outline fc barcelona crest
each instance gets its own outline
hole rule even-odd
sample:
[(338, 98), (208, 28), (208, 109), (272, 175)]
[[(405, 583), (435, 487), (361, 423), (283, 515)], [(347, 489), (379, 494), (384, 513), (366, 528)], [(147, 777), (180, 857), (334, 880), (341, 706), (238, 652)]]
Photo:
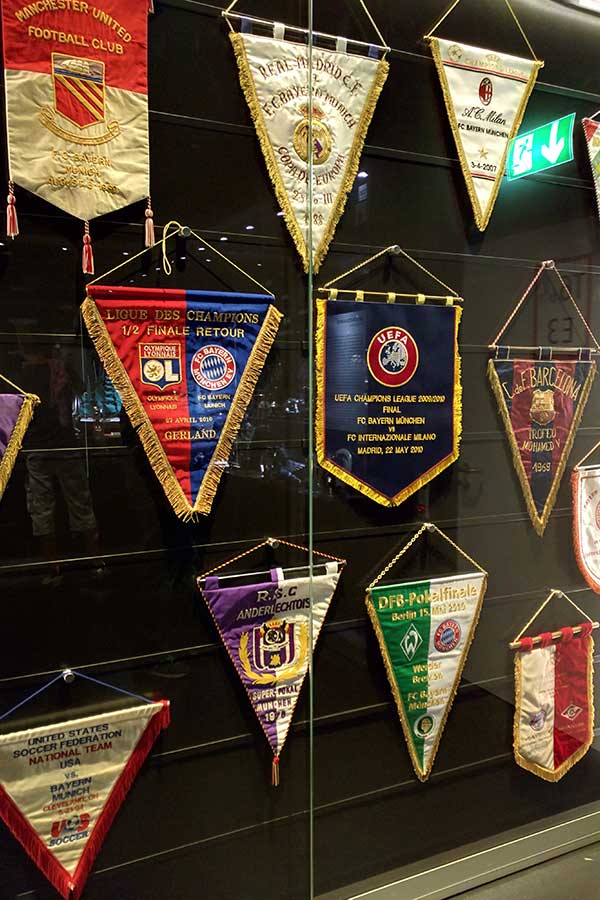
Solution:
[(534, 390), (530, 410), (530, 417), (531, 421), (541, 426), (548, 425), (555, 417), (554, 395), (552, 389), (547, 390)]
[(52, 70), (55, 99), (55, 110), (77, 127), (81, 129), (105, 121), (105, 64), (100, 61), (70, 56), (58, 53), (52, 53)]
[(179, 344), (173, 343), (144, 343), (139, 345), (140, 365), (140, 381), (160, 390), (181, 383), (181, 348)]

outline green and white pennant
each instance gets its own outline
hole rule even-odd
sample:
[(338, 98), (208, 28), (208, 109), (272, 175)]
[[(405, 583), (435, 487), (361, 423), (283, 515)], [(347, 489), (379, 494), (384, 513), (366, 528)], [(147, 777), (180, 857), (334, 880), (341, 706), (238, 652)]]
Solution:
[(483, 571), (448, 577), (381, 585), (369, 589), (366, 600), (369, 615), (375, 630), (415, 771), (420, 781), (426, 781), (430, 774), (447, 718), (453, 702), (478, 620), (487, 582), (487, 575)]

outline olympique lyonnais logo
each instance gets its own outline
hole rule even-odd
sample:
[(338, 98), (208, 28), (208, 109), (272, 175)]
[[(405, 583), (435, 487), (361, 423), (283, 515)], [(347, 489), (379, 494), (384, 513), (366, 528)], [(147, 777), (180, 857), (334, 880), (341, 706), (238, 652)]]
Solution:
[(396, 388), (403, 386), (413, 377), (418, 366), (419, 356), (417, 344), (410, 333), (401, 327), (392, 327), (379, 330), (372, 339), (367, 352), (367, 365), (372, 376), (381, 384), (387, 387)]
[(89, 833), (89, 828), (91, 817), (88, 813), (81, 813), (70, 818), (56, 821), (52, 823), (51, 830), (51, 839), (48, 846), (52, 847), (74, 842), (87, 837)]
[(445, 653), (449, 652), (455, 649), (459, 642), (461, 637), (461, 629), (458, 623), (453, 620), (446, 620), (440, 624), (435, 633), (434, 638), (434, 645), (438, 652)]
[(488, 77), (484, 77), (480, 83), (479, 90), (479, 96), (480, 100), (485, 106), (489, 105), (492, 99), (493, 95), (493, 86), (491, 81)]
[(432, 733), (435, 727), (435, 719), (433, 715), (429, 714), (424, 714), (417, 719), (413, 727), (414, 732), (417, 737), (424, 739)]
[(192, 375), (197, 384), (205, 390), (215, 391), (227, 388), (235, 378), (236, 372), (236, 364), (231, 352), (218, 345), (208, 345), (195, 352), (190, 365)]
[(176, 384), (181, 383), (181, 349), (178, 343), (144, 343), (139, 346), (140, 368), (140, 376), (142, 382), (160, 390)]

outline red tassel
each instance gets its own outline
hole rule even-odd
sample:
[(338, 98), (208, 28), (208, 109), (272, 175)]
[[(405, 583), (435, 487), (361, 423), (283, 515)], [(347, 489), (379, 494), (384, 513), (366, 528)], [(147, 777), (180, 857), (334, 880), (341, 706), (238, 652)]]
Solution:
[(94, 261), (90, 234), (89, 223), (87, 220), (84, 225), (83, 247), (82, 256), (82, 269), (84, 274), (90, 275), (94, 275)]
[(9, 181), (7, 201), (6, 220), (6, 233), (7, 237), (14, 238), (19, 235), (19, 230), (16, 206), (16, 200), (14, 192), (14, 183)]
[(274, 756), (272, 764), (272, 786), (278, 787), (280, 782), (279, 775), (279, 756)]
[(151, 198), (148, 196), (147, 204), (147, 208), (145, 212), (145, 247), (147, 248), (152, 247), (155, 243), (155, 236), (153, 215), (153, 211), (151, 205)]

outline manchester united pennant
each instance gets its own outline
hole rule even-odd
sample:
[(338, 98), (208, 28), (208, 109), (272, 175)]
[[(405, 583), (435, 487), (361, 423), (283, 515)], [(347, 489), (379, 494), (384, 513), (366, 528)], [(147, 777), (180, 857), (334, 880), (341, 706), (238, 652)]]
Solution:
[(247, 693), (260, 724), (273, 752), (273, 785), (279, 784), (279, 758), (287, 737), (301, 688), (308, 670), (309, 655), (313, 652), (345, 561), (329, 557), (332, 561), (316, 566), (313, 577), (290, 577), (281, 569), (276, 569), (256, 583), (228, 586), (226, 578), (209, 575), (198, 578), (198, 585), (213, 617), (224, 645)]
[(585, 457), (574, 467), (571, 478), (573, 509), (573, 525), (574, 547), (579, 568), (587, 583), (595, 592), (600, 594), (600, 465), (583, 465), (584, 461), (598, 448), (596, 444)]
[(544, 270), (548, 269), (554, 273), (576, 309), (597, 349), (598, 345), (554, 263), (550, 261), (541, 265), (527, 290), (492, 345), (495, 356), (488, 362), (488, 374), (509, 441), (515, 466), (532, 523), (539, 536), (543, 535), (553, 508), (569, 454), (587, 402), (596, 372), (596, 364), (591, 358), (591, 349), (577, 349), (569, 351), (577, 358), (564, 359), (569, 350), (555, 351), (551, 348), (523, 348), (531, 353), (536, 352), (538, 359), (524, 358), (519, 351), (516, 358), (510, 358), (513, 352), (511, 346), (498, 346), (498, 340)]
[[(422, 782), (429, 778), (449, 712), (452, 706), (476, 627), (486, 589), (487, 574), (482, 571), (442, 578), (424, 578), (417, 581), (380, 584), (381, 574), (369, 588), (366, 599), (367, 610), (375, 631), (415, 772)], [(424, 525), (384, 571), (391, 567), (426, 529), (433, 528), (444, 537), (435, 526)]]
[(448, 297), (448, 305), (344, 301), (331, 298), (317, 300), (316, 363), (317, 402), (316, 411), (317, 457), (321, 466), (374, 501), (389, 507), (397, 506), (458, 459), (461, 428), (461, 390), (458, 330), (462, 309), (453, 303), (459, 299)]
[(111, 380), (119, 391), (126, 411), (141, 440), (151, 464), (176, 514), (187, 521), (196, 513), (208, 514), (227, 460), (282, 317), (268, 295), (115, 287), (92, 285), (82, 306), (83, 317), (93, 342)]
[[(147, 78), (147, 4), (142, 0), (101, 0), (97, 3), (56, 1), (29, 4), (20, 0), (4, 0), (2, 11), (10, 189), (7, 223), (9, 237), (18, 234), (13, 183), (23, 187), (85, 222), (149, 196), (149, 156)], [(89, 253), (84, 271), (94, 272)]]
[[(535, 637), (522, 637), (523, 631), (510, 646), (516, 650), (515, 663), (515, 694), (514, 742), (515, 758), (518, 765), (547, 781), (556, 782), (588, 752), (593, 740), (594, 711), (593, 688), (593, 639), (590, 632), (599, 625), (589, 619), (581, 625), (544, 633)], [(555, 596), (561, 595), (571, 602), (562, 592), (553, 590), (539, 611)]]
[(22, 393), (20, 394), (0, 394), (0, 499), (3, 494), (11, 474), (24, 437), (33, 415), (34, 407), (40, 402), (38, 396)]
[(426, 38), (430, 43), (462, 169), (478, 229), (484, 232), (490, 219), (504, 173), (509, 143), (517, 134), (539, 71), (544, 63), (537, 59), (518, 21), (517, 24), (534, 59), (530, 60), (431, 36), (458, 3), (454, 4), (438, 21)]
[(34, 862), (65, 900), (78, 900), (103, 842), (122, 803), (161, 730), (169, 725), (169, 703), (163, 701), (0, 736), (0, 816)]
[[(389, 69), (388, 63), (378, 56), (388, 48), (373, 48), (367, 56), (362, 45), (356, 53), (347, 51), (352, 42), (338, 37), (335, 50), (312, 46), (313, 91), (310, 99), (308, 78), (309, 50), (305, 44), (285, 39), (285, 26), (274, 24), (274, 37), (232, 32), (230, 36), (238, 65), (241, 85), (252, 116), (270, 177), (286, 223), (307, 272), (311, 253), (316, 273), (326, 254), (356, 177), (365, 138)], [(308, 214), (309, 176), (309, 131), (312, 125), (312, 175), (314, 186), (312, 201), (312, 243), (310, 247)], [(242, 21), (247, 28), (252, 21), (245, 17)], [(298, 29), (291, 29), (296, 37)]]

